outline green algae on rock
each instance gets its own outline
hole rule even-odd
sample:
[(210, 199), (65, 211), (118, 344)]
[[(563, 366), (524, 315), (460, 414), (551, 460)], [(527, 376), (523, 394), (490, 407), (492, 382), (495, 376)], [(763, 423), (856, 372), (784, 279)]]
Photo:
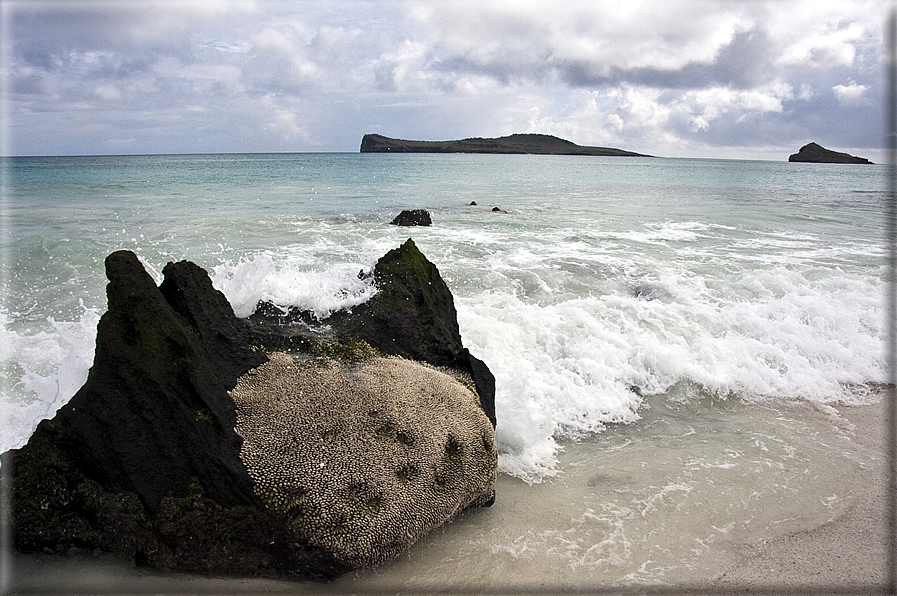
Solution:
[(190, 262), (171, 263), (164, 269), (166, 292), (157, 287), (134, 253), (119, 250), (106, 258), (108, 309), (98, 324), (95, 360), (85, 384), (53, 418), (41, 422), (25, 446), (2, 455), (2, 473), (10, 475), (13, 546), (19, 551), (53, 553), (104, 551), (130, 558), (136, 564), (166, 569), (244, 575), (267, 575), (328, 580), (348, 571), (348, 566), (328, 553), (310, 545), (263, 505), (239, 456), (242, 439), (235, 431), (235, 407), (227, 392), (245, 370), (268, 360), (265, 355), (246, 346), (248, 327), (234, 315), (224, 296), (214, 289), (206, 272)]
[(484, 363), (473, 355), (463, 345), (452, 294), (436, 267), (417, 247), (410, 237), (399, 247), (391, 250), (377, 261), (373, 274), (379, 290), (370, 300), (353, 308), (351, 312), (339, 311), (325, 321), (339, 334), (362, 339), (383, 353), (462, 371), (473, 379), (482, 408), (494, 427), (496, 423), (495, 408), (495, 378)]

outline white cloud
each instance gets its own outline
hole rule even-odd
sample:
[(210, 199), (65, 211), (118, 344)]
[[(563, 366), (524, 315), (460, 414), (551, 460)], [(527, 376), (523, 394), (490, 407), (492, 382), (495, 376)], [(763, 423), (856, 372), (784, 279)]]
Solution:
[(660, 100), (661, 91), (624, 86), (606, 90), (602, 92), (579, 89), (570, 92), (565, 103), (555, 107), (549, 98), (541, 95), (521, 94), (512, 100), (508, 100), (500, 113), (502, 120), (498, 133), (531, 132), (556, 135), (581, 144), (608, 146), (632, 145), (639, 146), (652, 136), (660, 133), (669, 119), (671, 112), (670, 107)]
[(106, 101), (113, 101), (121, 98), (121, 93), (118, 88), (110, 84), (102, 84), (96, 86), (93, 91), (98, 97)]
[(864, 27), (858, 24), (852, 24), (842, 29), (836, 24), (827, 24), (823, 30), (801, 38), (784, 49), (779, 59), (779, 64), (807, 66), (818, 68), (838, 66), (850, 66), (853, 62), (856, 55), (856, 43), (865, 33)]
[(865, 85), (860, 85), (851, 80), (849, 80), (847, 85), (839, 84), (831, 88), (839, 103), (846, 106), (855, 105), (866, 105), (869, 103), (866, 97), (869, 87)]
[(252, 42), (256, 53), (271, 53), (289, 55), (304, 51), (314, 37), (313, 30), (300, 22), (295, 21), (291, 23), (281, 23), (276, 26), (267, 26), (253, 35)]
[[(437, 54), (461, 56), (476, 64), (496, 62), (512, 68), (514, 56), (540, 61), (527, 68), (540, 71), (546, 58), (557, 65), (573, 61), (594, 63), (598, 69), (649, 67), (667, 69), (679, 68), (691, 62), (710, 62), (737, 31), (749, 26), (752, 22), (735, 3), (718, 3), (668, 0), (663, 2), (595, 2), (591, 0), (568, 0), (563, 3), (550, 4), (539, 1), (484, 2), (480, 0), (456, 0), (452, 2), (411, 2), (407, 4), (409, 16)], [(518, 63), (518, 71), (523, 72), (527, 67)]]
[(750, 115), (771, 112), (781, 112), (783, 108), (782, 100), (792, 97), (789, 85), (780, 83), (763, 89), (749, 90), (733, 90), (725, 88), (717, 88), (685, 92), (676, 105), (678, 110), (690, 120), (690, 126), (693, 131), (709, 130), (713, 122), (726, 115), (732, 115), (737, 122), (742, 122)]
[(264, 97), (263, 102), (270, 115), (268, 126), (271, 132), (283, 142), (289, 142), (308, 137), (308, 133), (304, 124), (302, 121), (297, 107), (280, 105), (275, 97), (271, 96)]
[(430, 78), (426, 74), (426, 63), (428, 59), (428, 49), (423, 43), (406, 40), (393, 50), (382, 54), (374, 63), (375, 77), (380, 90), (406, 92), (412, 90), (421, 91), (420, 84), (425, 83)]
[(512, 101), (505, 100), (505, 107), (501, 112), (500, 134), (525, 131), (557, 135), (581, 144), (617, 146), (645, 152), (658, 152), (658, 146), (679, 151), (695, 143), (688, 138), (690, 134), (711, 132), (718, 126), (752, 128), (751, 120), (769, 113), (783, 113), (785, 101), (793, 97), (793, 90), (788, 83), (778, 80), (764, 87), (752, 90), (738, 90), (722, 87), (705, 89), (672, 91), (626, 84), (597, 91), (578, 89), (569, 91), (566, 102), (559, 106), (550, 97), (531, 94), (520, 95)]
[(201, 46), (206, 48), (221, 52), (232, 53), (246, 53), (252, 49), (252, 45), (247, 43), (237, 42), (222, 42), (216, 39), (207, 42)]
[(212, 64), (205, 62), (172, 67), (170, 72), (177, 76), (184, 77), (192, 81), (196, 84), (204, 83), (213, 83), (218, 82), (234, 86), (239, 85), (240, 78), (242, 73), (241, 68), (235, 65), (227, 64)]

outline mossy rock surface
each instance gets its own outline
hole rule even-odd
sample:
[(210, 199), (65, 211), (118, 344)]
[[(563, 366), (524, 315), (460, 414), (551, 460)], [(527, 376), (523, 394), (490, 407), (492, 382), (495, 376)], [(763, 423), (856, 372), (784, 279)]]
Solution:
[(228, 391), (246, 370), (267, 360), (266, 355), (248, 347), (245, 323), (236, 318), (224, 296), (214, 290), (206, 272), (190, 262), (172, 263), (165, 268), (165, 292), (156, 286), (133, 252), (119, 251), (106, 258), (108, 308), (98, 324), (95, 360), (85, 385), (51, 420), (42, 421), (23, 448), (3, 453), (2, 472), (11, 475), (11, 516), (15, 549), (28, 552), (63, 553), (100, 551), (115, 552), (140, 564), (169, 569), (243, 575), (272, 575), (330, 579), (350, 569), (347, 564), (310, 545), (261, 502), (239, 454), (242, 440), (235, 432), (235, 408)]
[(335, 313), (325, 322), (342, 335), (362, 339), (381, 352), (442, 367), (453, 368), (469, 374), (474, 381), (481, 406), (495, 427), (495, 379), (488, 367), (463, 346), (452, 294), (436, 266), (423, 255), (411, 238), (399, 247), (390, 251), (377, 262), (373, 274), (379, 290), (371, 299), (347, 312), (343, 311)]

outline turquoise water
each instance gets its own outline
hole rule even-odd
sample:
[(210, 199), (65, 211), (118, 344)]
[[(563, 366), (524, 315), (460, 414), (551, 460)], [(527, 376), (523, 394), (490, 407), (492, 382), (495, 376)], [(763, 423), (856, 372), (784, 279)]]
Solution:
[[(4, 431), (0, 451), (23, 444), (40, 419), (50, 417), (84, 383), (93, 355), (96, 322), (105, 308), (103, 258), (121, 247), (135, 251), (156, 280), (167, 261), (189, 259), (206, 268), (240, 316), (247, 316), (260, 298), (313, 309), (319, 316), (361, 302), (377, 290), (356, 275), (410, 236), (435, 264), (454, 293), (464, 343), (490, 366), (497, 378), (498, 439), (501, 471), (530, 483), (557, 475), (562, 443), (599, 437), (608, 427), (642, 419), (648, 400), (675, 403), (711, 396), (757, 407), (783, 402), (862, 403), (875, 399), (874, 387), (886, 379), (883, 350), (884, 166), (848, 166), (717, 160), (485, 155), (254, 154), (16, 158), (6, 159), (4, 259), (6, 290), (0, 312)], [(400, 209), (428, 208), (435, 224), (428, 228), (399, 228), (388, 224)]]

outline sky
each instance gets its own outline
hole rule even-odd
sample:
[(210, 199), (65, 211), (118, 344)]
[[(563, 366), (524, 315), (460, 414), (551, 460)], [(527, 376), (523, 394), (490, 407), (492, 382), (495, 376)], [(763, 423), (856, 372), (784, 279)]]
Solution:
[(1, 154), (8, 155), (259, 152), (356, 152), (365, 132), (416, 140), (444, 140), (528, 132), (551, 134), (584, 145), (615, 147), (660, 156), (782, 160), (808, 142), (884, 162), (885, 74), (883, 40), (888, 1), (875, 0), (227, 0), (0, 0)]

